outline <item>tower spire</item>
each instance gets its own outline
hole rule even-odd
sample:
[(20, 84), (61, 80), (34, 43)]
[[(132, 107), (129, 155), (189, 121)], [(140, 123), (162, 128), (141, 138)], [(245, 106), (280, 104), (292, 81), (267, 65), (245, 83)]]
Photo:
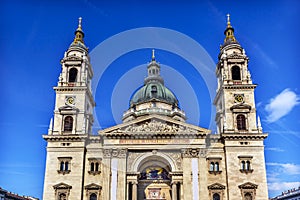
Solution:
[(234, 35), (234, 30), (232, 26), (231, 25), (230, 18), (230, 14), (227, 14), (227, 26), (225, 32), (224, 30), (225, 38), (224, 43), (228, 41), (233, 42), (237, 42), (236, 39)]
[(155, 51), (156, 50), (152, 49), (152, 61), (156, 60), (155, 59)]
[(75, 34), (74, 43), (77, 44), (79, 42), (83, 44), (84, 44), (83, 37), (84, 39), (84, 33), (82, 29), (82, 17), (79, 17), (78, 22), (78, 28), (76, 29)]

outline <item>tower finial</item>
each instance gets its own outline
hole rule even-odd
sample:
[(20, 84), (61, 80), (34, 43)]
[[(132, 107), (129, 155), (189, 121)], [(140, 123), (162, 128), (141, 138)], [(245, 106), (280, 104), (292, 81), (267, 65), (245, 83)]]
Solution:
[(230, 14), (227, 14), (227, 27), (231, 26), (230, 23)]
[(82, 28), (81, 23), (82, 25), (82, 17), (79, 17), (78, 22), (79, 20), (78, 27), (79, 28), (81, 29)]
[(225, 34), (225, 38), (224, 42), (227, 42), (228, 40), (232, 42), (236, 42), (236, 39), (234, 35), (234, 30), (232, 26), (231, 25), (230, 18), (230, 14), (227, 14), (227, 25), (226, 29), (224, 33)]
[(152, 49), (152, 61), (156, 60), (155, 59), (155, 51), (156, 50)]
[(79, 42), (83, 44), (84, 44), (83, 37), (84, 39), (84, 34), (82, 28), (82, 17), (79, 17), (78, 20), (78, 27), (75, 32), (75, 34), (74, 43), (77, 44)]

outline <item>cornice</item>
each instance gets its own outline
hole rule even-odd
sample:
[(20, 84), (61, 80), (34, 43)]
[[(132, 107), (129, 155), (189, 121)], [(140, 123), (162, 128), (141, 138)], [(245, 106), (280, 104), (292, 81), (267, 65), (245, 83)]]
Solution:
[(79, 135), (76, 134), (72, 135), (43, 135), (43, 140), (44, 138), (47, 142), (52, 141), (50, 142), (61, 141), (85, 141), (88, 137), (88, 135)]
[(267, 138), (268, 134), (266, 133), (245, 133), (247, 134), (243, 133), (224, 133), (220, 135), (223, 140), (243, 140), (241, 139), (246, 140), (244, 139), (249, 140), (265, 140), (263, 139)]

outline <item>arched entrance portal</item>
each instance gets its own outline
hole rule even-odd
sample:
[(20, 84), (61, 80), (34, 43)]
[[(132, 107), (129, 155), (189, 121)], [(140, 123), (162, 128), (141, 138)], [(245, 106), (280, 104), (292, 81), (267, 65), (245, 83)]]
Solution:
[(169, 162), (164, 158), (160, 156), (156, 155), (152, 155), (145, 158), (139, 162), (138, 169), (139, 174), (138, 178), (137, 193), (137, 200), (152, 200), (159, 199), (168, 200), (172, 200), (172, 193), (171, 186), (172, 178), (171, 176), (172, 168)]

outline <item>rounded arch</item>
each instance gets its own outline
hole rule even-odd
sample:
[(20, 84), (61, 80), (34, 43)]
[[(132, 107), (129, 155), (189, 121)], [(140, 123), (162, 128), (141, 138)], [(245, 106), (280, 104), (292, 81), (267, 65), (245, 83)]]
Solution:
[(156, 152), (155, 154), (151, 152), (147, 153), (146, 153), (136, 158), (133, 162), (131, 167), (132, 171), (139, 172), (137, 171), (141, 170), (147, 166), (148, 166), (149, 163), (153, 163), (150, 161), (155, 161), (157, 165), (158, 164), (163, 165), (168, 168), (168, 170), (172, 171), (176, 171), (178, 170), (178, 166), (177, 166), (175, 161), (168, 155), (160, 152)]
[(93, 192), (90, 196), (89, 200), (97, 200), (97, 195), (94, 193)]
[(237, 124), (237, 129), (240, 130), (246, 130), (246, 117), (242, 114), (238, 114), (236, 118)]
[(236, 65), (235, 65), (231, 68), (232, 78), (234, 80), (241, 80), (241, 74), (240, 67)]
[(69, 71), (69, 82), (76, 82), (77, 78), (78, 70), (74, 67), (72, 67)]
[(73, 129), (73, 122), (74, 120), (72, 116), (66, 116), (64, 119), (64, 131), (72, 131)]

